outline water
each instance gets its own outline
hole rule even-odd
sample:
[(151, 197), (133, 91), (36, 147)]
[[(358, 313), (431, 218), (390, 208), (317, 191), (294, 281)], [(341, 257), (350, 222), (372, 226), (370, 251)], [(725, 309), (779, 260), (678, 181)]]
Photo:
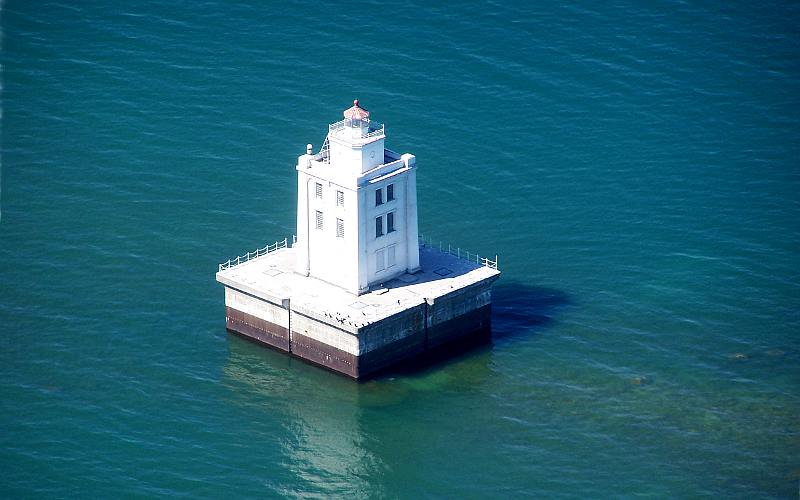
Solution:
[[(578, 2), (552, 5), (395, 3), (248, 4), (211, 2), (6, 2), (2, 8), (2, 187), (0, 231), (0, 492), (4, 497), (235, 496), (513, 497), (700, 496), (796, 498), (800, 476), (800, 227), (798, 6), (792, 3)], [(387, 126), (388, 147), (417, 154), (421, 231), (470, 250), (499, 255), (503, 276), (495, 289), (493, 344), (426, 369), (357, 384), (226, 334), (222, 287), (213, 281), (217, 262), (294, 233), (295, 159), (310, 141), (319, 148), (327, 128), (356, 97)]]

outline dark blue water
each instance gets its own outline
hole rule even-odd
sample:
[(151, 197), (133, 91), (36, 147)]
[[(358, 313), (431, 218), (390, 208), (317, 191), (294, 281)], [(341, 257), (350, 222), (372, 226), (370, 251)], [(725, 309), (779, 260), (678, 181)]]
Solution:
[[(5, 2), (2, 9), (2, 159), (0, 239), (0, 492), (5, 497), (229, 496), (378, 497), (797, 497), (800, 477), (800, 60), (799, 8), (795, 3), (706, 2), (456, 3), (369, 3), (99, 2)], [(417, 154), (420, 231), (474, 252), (499, 255), (503, 276), (495, 288), (493, 344), (433, 366), (358, 384), (230, 336), (225, 331), (222, 287), (213, 280), (218, 262), (294, 233), (295, 159), (310, 141), (318, 148), (328, 128), (355, 97), (387, 126), (388, 147)]]

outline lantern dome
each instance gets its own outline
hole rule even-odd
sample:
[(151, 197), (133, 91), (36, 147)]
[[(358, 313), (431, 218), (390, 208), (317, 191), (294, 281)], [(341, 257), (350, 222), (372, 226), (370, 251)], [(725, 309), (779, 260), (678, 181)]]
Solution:
[(343, 114), (345, 119), (356, 120), (368, 120), (370, 115), (369, 111), (360, 107), (359, 104), (359, 99), (354, 99), (352, 107), (345, 110)]

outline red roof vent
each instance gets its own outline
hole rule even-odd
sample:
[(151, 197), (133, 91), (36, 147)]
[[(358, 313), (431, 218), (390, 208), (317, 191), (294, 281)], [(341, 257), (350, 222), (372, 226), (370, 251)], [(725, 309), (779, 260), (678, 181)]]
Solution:
[(370, 113), (366, 110), (360, 107), (358, 99), (353, 101), (353, 106), (343, 112), (345, 119), (358, 120), (368, 120)]

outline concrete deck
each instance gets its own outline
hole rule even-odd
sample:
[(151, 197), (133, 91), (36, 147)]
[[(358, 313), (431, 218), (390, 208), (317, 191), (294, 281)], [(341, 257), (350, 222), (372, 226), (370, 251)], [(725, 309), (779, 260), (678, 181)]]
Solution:
[(217, 280), (225, 285), (277, 304), (290, 300), (292, 309), (357, 335), (362, 328), (391, 316), (450, 293), (489, 279), (494, 279), (501, 273), (497, 270), (465, 260), (433, 248), (420, 247), (420, 271), (412, 275), (404, 274), (365, 294), (357, 296), (331, 284), (312, 277), (303, 276), (294, 272), (295, 249), (287, 247), (216, 273)]

